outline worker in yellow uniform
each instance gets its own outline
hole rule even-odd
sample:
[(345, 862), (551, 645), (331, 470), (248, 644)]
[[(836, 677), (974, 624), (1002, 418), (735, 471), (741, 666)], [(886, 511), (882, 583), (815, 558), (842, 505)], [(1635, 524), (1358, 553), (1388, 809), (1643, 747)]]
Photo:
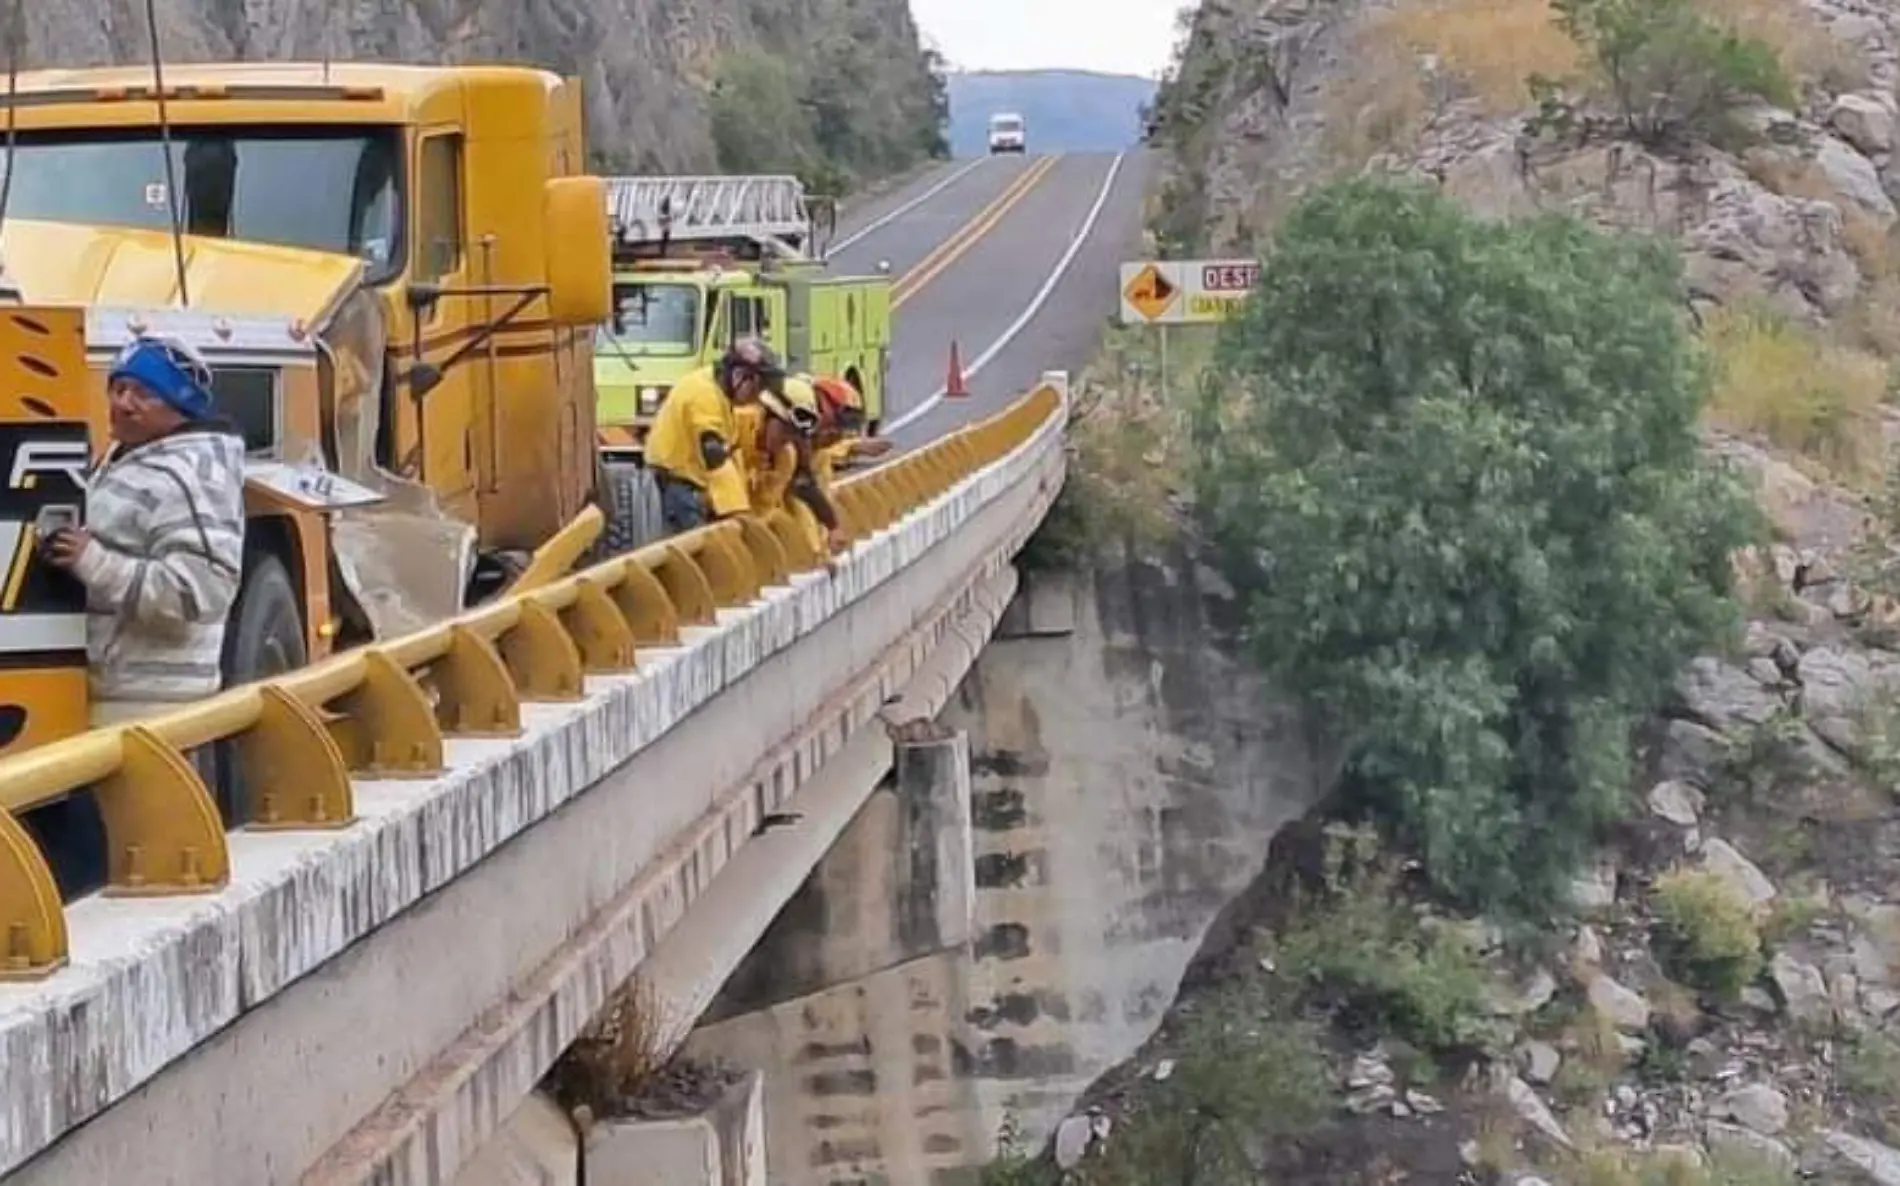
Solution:
[(849, 543), (825, 486), (817, 475), (811, 437), (819, 422), (818, 399), (809, 380), (802, 376), (787, 377), (780, 392), (767, 392), (759, 403), (763, 413), (756, 438), (756, 461), (753, 471), (753, 505), (762, 511), (780, 506), (795, 514), (794, 503), (802, 504), (825, 532), (821, 547), (828, 552), (842, 551)]
[(817, 472), (827, 488), (836, 470), (861, 459), (882, 456), (891, 450), (892, 444), (888, 439), (863, 437), (864, 411), (862, 396), (849, 381), (838, 377), (824, 376), (811, 380), (819, 403), (819, 423), (814, 435)]
[(785, 374), (773, 352), (755, 337), (736, 340), (714, 365), (691, 372), (671, 388), (655, 415), (645, 443), (645, 462), (653, 473), (660, 493), (662, 518), (669, 532), (680, 533), (713, 520), (747, 512), (751, 505), (743, 457), (739, 410), (757, 404), (764, 394), (782, 392)]

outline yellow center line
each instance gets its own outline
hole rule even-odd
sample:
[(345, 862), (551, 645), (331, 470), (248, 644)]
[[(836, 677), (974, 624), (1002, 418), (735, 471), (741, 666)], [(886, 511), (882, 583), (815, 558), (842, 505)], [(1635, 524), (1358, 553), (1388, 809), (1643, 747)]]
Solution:
[(901, 277), (893, 287), (892, 310), (898, 308), (937, 277), (985, 236), (1041, 181), (1057, 162), (1058, 157), (1052, 155), (1040, 158), (976, 215)]

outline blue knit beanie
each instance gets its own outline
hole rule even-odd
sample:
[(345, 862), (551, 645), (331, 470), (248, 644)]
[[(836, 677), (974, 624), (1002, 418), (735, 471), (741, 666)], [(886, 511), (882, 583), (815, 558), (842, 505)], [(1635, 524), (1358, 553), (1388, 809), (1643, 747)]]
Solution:
[(139, 337), (123, 351), (108, 377), (109, 383), (122, 378), (131, 378), (189, 420), (204, 419), (212, 410), (211, 393), (186, 368), (168, 345), (155, 339)]

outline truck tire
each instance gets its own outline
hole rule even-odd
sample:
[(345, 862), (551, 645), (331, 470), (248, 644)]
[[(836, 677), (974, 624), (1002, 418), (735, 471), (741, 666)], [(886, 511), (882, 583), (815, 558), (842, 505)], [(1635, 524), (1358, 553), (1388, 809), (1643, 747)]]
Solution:
[(603, 506), (607, 519), (599, 544), (599, 550), (603, 556), (612, 556), (649, 542), (660, 536), (657, 492), (652, 477), (643, 466), (624, 462), (604, 463), (602, 476)]
[[(281, 560), (267, 553), (254, 553), (248, 560), (241, 589), (227, 621), (221, 667), (226, 688), (298, 669), (309, 661), (299, 597)], [(234, 747), (221, 743), (218, 748), (216, 800), (227, 827), (239, 826), (249, 820), (252, 798)]]

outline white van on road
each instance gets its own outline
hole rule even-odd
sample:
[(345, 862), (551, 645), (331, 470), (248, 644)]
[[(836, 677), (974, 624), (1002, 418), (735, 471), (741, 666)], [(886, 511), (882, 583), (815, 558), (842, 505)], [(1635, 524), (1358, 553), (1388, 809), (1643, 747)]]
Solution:
[(996, 113), (990, 119), (988, 129), (988, 141), (990, 154), (1007, 152), (1026, 153), (1026, 131), (1022, 116), (1015, 113)]

